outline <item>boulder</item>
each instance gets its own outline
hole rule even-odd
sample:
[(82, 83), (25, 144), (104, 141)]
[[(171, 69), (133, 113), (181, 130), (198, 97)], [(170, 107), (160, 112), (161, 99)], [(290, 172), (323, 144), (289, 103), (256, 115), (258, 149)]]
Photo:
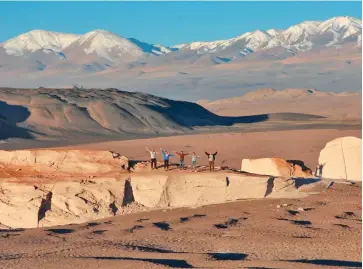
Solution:
[(286, 160), (278, 158), (263, 158), (259, 159), (243, 159), (241, 166), (241, 171), (261, 175), (266, 175), (286, 178), (293, 177), (309, 177), (313, 174), (310, 169), (306, 167), (302, 161), (294, 160)]
[(0, 150), (0, 166), (8, 166), (18, 168), (27, 167), (34, 171), (45, 173), (52, 173), (56, 172), (73, 174), (91, 174), (104, 173), (123, 170), (127, 170), (129, 162), (127, 158), (118, 154), (107, 151), (74, 150), (20, 150), (10, 151)]
[(328, 142), (324, 148), (320, 153), (319, 160), (318, 175), (324, 178), (334, 179), (339, 180), (358, 181), (362, 181), (362, 139), (355, 137), (341, 137)]

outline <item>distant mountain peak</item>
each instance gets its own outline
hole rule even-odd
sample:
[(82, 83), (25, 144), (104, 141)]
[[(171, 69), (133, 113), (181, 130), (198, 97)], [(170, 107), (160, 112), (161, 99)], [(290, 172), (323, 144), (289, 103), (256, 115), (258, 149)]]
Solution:
[(56, 51), (60, 51), (65, 48), (75, 40), (78, 38), (78, 35), (48, 31), (36, 29), (20, 35), (11, 39), (7, 41), (2, 44), (8, 54), (13, 55), (19, 56), (23, 55), (28, 52), (34, 52), (38, 50), (45, 49), (50, 49)]
[(112, 32), (104, 29), (97, 29), (93, 30), (87, 33), (89, 34), (94, 33), (109, 34), (114, 34)]
[(71, 46), (76, 47), (81, 47), (86, 54), (92, 54), (94, 53), (99, 56), (109, 60), (113, 62), (120, 57), (126, 54), (133, 57), (140, 57), (143, 53), (141, 49), (133, 43), (126, 38), (117, 35), (109, 31), (99, 29), (87, 33), (81, 36), (73, 42)]
[(180, 63), (217, 65), (250, 60), (281, 60), (297, 56), (303, 52), (315, 49), (322, 50), (328, 47), (337, 48), (347, 45), (355, 49), (361, 45), (361, 35), (362, 31), (361, 20), (351, 17), (342, 17), (334, 17), (322, 22), (316, 21), (305, 21), (285, 29), (271, 29), (267, 30), (259, 29), (245, 33), (229, 39), (204, 42), (200, 41), (181, 44), (171, 47), (143, 42), (135, 38), (126, 38), (105, 29), (96, 29), (82, 35), (61, 33), (37, 29), (20, 35), (0, 44), (0, 68), (9, 70), (10, 66), (18, 70), (26, 69), (40, 71), (53, 69), (58, 70), (70, 69), (79, 71), (96, 72), (111, 68), (132, 68), (136, 66)]
[(355, 24), (353, 25), (361, 27), (361, 20), (358, 19), (350, 16), (336, 16), (338, 17), (334, 17), (325, 21), (327, 23), (333, 22), (338, 23), (344, 25)]
[(362, 29), (361, 24), (361, 20), (351, 17), (346, 16), (344, 17), (335, 17), (325, 21), (305, 21), (295, 25), (293, 25), (284, 30), (276, 29), (270, 29), (266, 31), (259, 29), (252, 32), (247, 32), (231, 39), (205, 42), (193, 42), (174, 46), (175, 48), (182, 49), (199, 50), (197, 51), (208, 53), (213, 53), (218, 51), (222, 51), (232, 46), (240, 46), (239, 50), (241, 51), (246, 48), (255, 51), (264, 50), (279, 47), (283, 47), (287, 49), (294, 49), (298, 51), (303, 51), (310, 50), (315, 44), (313, 40), (319, 39), (319, 35), (330, 34), (329, 40), (326, 36), (320, 40), (318, 40), (318, 44), (328, 46), (339, 44), (343, 39), (350, 38), (357, 40)]

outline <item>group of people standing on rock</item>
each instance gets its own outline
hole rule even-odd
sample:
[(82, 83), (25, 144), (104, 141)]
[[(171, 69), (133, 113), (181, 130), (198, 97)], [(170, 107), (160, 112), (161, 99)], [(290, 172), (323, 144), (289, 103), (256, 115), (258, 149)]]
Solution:
[[(191, 155), (187, 152), (184, 152), (182, 149), (179, 153), (175, 151), (173, 152), (179, 156), (179, 168), (182, 169), (186, 169), (185, 166), (185, 156), (190, 155), (191, 157), (191, 167), (193, 172), (197, 172), (197, 159), (201, 157), (202, 156), (198, 156), (194, 151)], [(154, 150), (156, 149), (150, 150), (146, 147), (146, 151), (150, 154), (151, 164), (151, 168), (152, 170), (157, 169), (157, 161), (156, 157), (159, 153)], [(169, 158), (175, 156), (174, 154), (170, 153), (166, 150), (160, 149), (163, 156), (164, 164), (164, 170), (167, 171), (169, 170)], [(208, 156), (209, 166), (210, 171), (214, 171), (215, 167), (215, 159), (218, 152), (213, 153), (209, 153), (205, 151), (205, 154)]]

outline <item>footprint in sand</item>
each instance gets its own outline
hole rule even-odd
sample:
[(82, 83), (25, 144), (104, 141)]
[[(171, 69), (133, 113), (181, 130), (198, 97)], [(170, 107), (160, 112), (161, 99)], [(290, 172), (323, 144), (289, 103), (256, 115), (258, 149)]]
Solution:
[(136, 222), (143, 222), (149, 220), (148, 218), (139, 218), (141, 219), (137, 219)]
[(169, 223), (165, 222), (157, 222), (152, 224), (154, 225), (154, 226), (162, 230), (167, 231), (171, 230), (170, 225)]
[(290, 220), (290, 222), (294, 223), (292, 224), (301, 225), (312, 225), (312, 222), (304, 220)]
[(213, 225), (218, 229), (226, 229), (231, 227), (237, 225), (237, 223), (241, 220), (245, 220), (249, 218), (243, 217), (242, 217), (238, 219), (232, 218), (225, 222), (226, 223), (217, 224)]
[(94, 222), (89, 222), (91, 223), (87, 223), (88, 228), (89, 227), (93, 227), (101, 224), (102, 223)]
[(284, 218), (277, 218), (277, 220), (288, 221), (293, 224), (298, 225), (306, 226), (307, 225), (312, 225), (312, 222), (311, 222), (307, 220), (291, 220)]
[(334, 224), (332, 225), (338, 226), (345, 229), (349, 229), (352, 228), (348, 225), (342, 224)]
[(193, 218), (204, 218), (208, 216), (204, 214), (194, 214), (193, 216), (185, 217), (180, 217), (180, 222), (183, 223), (188, 221), (192, 219)]
[(132, 228), (128, 229), (126, 229), (127, 232), (132, 233), (137, 230), (140, 230), (144, 228), (144, 226), (140, 225), (134, 225)]
[(240, 253), (230, 253), (226, 252), (224, 253), (208, 253), (208, 255), (212, 258), (216, 260), (226, 261), (230, 260), (229, 261), (243, 260), (247, 258), (248, 254)]
[(108, 230), (96, 230), (92, 232), (95, 234), (96, 234), (100, 235), (107, 231)]
[(60, 234), (67, 234), (72, 233), (76, 230), (70, 229), (49, 229), (45, 231), (49, 231), (53, 233)]
[(288, 213), (293, 216), (298, 215), (300, 212), (299, 211), (291, 210), (287, 210)]

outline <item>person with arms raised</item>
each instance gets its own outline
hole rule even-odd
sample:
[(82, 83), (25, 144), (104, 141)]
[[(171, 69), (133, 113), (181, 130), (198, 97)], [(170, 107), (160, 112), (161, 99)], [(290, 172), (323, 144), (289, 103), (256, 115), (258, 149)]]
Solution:
[(161, 147), (160, 149), (163, 155), (164, 161), (164, 170), (167, 171), (169, 170), (169, 157), (175, 156), (172, 154), (168, 153), (168, 151), (164, 151)]
[(216, 152), (212, 154), (205, 151), (205, 153), (208, 157), (210, 171), (214, 171), (215, 157), (217, 155), (218, 151), (216, 151)]
[(157, 169), (157, 164), (156, 155), (158, 154), (155, 150), (154, 148), (151, 152), (146, 146), (145, 148), (148, 153), (149, 151), (151, 163), (151, 169), (154, 170), (152, 169)]
[(201, 157), (199, 155), (198, 157), (194, 151), (191, 156), (192, 160), (192, 170), (193, 172), (197, 172), (196, 167), (197, 169), (197, 159)]
[(183, 149), (181, 152), (175, 152), (178, 156), (179, 154), (180, 160), (180, 169), (184, 169), (185, 165), (184, 167), (185, 162), (184, 162), (186, 154), (187, 155), (189, 155), (189, 153), (184, 153)]

